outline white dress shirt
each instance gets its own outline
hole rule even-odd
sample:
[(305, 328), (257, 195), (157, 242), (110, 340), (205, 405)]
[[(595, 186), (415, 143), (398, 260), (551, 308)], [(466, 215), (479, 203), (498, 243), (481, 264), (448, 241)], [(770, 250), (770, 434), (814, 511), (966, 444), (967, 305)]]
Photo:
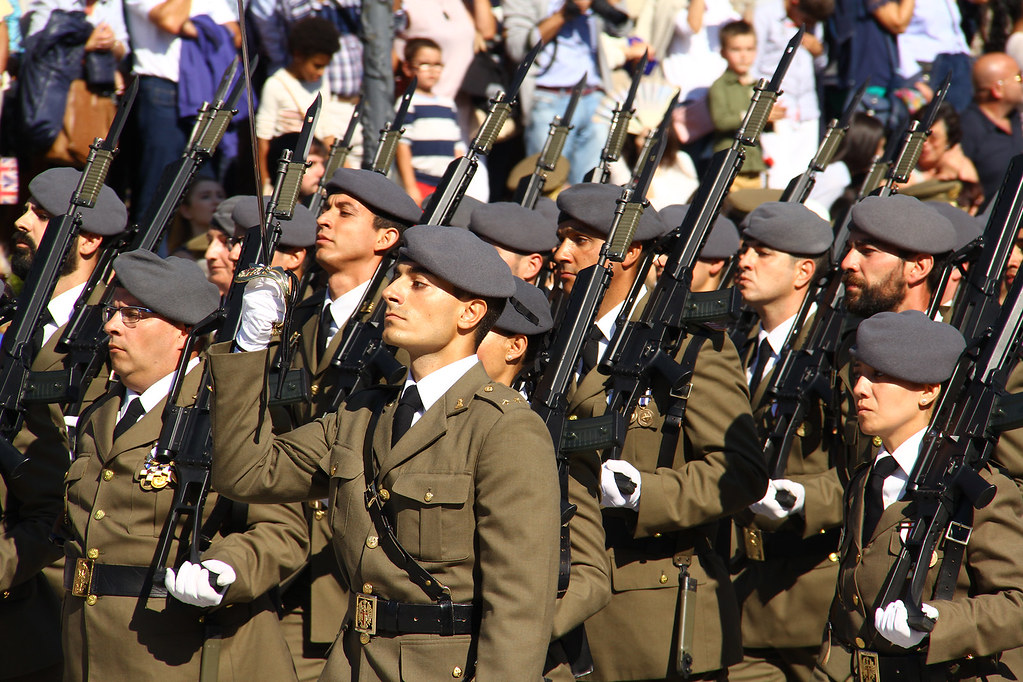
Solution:
[(73, 312), (75, 304), (85, 287), (85, 282), (53, 298), (47, 305), (47, 309), (54, 321), (44, 324), (42, 343), (44, 346), (50, 339), (60, 326), (67, 324)]
[(406, 379), (403, 392), (413, 385), (417, 387), (423, 407), (414, 414), (411, 424), (414, 425), (430, 407), (434, 404), (460, 379), (473, 367), (479, 362), (478, 357), (473, 354), (438, 369), (416, 382), (412, 377), (410, 373)]
[(343, 328), (356, 310), (370, 284), (369, 279), (334, 300), (329, 299), (329, 290), (324, 299), (323, 308), (330, 307), (332, 322), (327, 340), (324, 346), (328, 346), (339, 329)]
[(906, 490), (910, 475), (918, 457), (923, 438), (927, 430), (926, 426), (911, 436), (892, 453), (888, 453), (883, 445), (874, 462), (885, 456), (893, 456), (899, 467), (885, 479), (882, 489), (883, 505), (885, 509), (901, 499)]
[[(141, 394), (126, 387), (125, 394), (118, 415), (118, 421), (122, 418), (131, 402), (135, 398), (139, 398), (146, 414), (168, 395), (174, 380), (175, 372), (171, 372), (153, 384)], [(186, 368), (186, 374), (194, 369), (199, 364), (199, 358), (195, 357), (189, 361)]]

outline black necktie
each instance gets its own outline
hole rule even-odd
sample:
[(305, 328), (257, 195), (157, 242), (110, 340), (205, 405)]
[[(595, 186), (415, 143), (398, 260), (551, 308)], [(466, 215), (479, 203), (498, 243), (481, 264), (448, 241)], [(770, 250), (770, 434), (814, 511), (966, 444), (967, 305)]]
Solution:
[(331, 306), (328, 302), (321, 313), (319, 324), (317, 339), (318, 347), (318, 353), (321, 358), (325, 352), (328, 345), (328, 341), (330, 337), (330, 333), (333, 323), (333, 318), (331, 310)]
[(142, 404), (140, 398), (132, 398), (124, 414), (118, 421), (115, 426), (113, 433), (113, 440), (116, 441), (124, 432), (138, 421), (141, 416), (145, 413), (145, 409)]
[(878, 459), (874, 464), (871, 471), (864, 500), (864, 515), (862, 533), (863, 543), (868, 542), (877, 526), (884, 509), (883, 496), (883, 482), (900, 467), (893, 456), (887, 455)]
[(582, 365), (579, 377), (580, 380), (584, 377), (595, 367), (599, 360), (599, 347), (600, 342), (604, 337), (602, 332), (595, 324), (591, 326), (582, 349)]
[(393, 418), (391, 444), (392, 448), (410, 428), (414, 416), (423, 406), (416, 384), (414, 384), (406, 388), (399, 400)]
[(751, 377), (749, 389), (751, 397), (755, 393), (764, 374), (764, 369), (767, 363), (774, 353), (766, 336), (759, 344), (756, 360)]
[(34, 354), (38, 354), (44, 344), (44, 326), (56, 323), (48, 308), (44, 308), (40, 316), (39, 325), (32, 337), (31, 342)]

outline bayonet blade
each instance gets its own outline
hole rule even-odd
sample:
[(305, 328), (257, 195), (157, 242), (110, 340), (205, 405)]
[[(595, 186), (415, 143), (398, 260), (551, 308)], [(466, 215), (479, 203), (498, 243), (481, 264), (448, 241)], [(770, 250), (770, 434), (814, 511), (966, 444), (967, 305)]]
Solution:
[(842, 129), (846, 129), (850, 126), (853, 115), (855, 114), (861, 102), (867, 88), (870, 82), (869, 76), (859, 87), (849, 102), (847, 107), (839, 119), (837, 127)]
[(218, 86), (215, 92), (213, 102), (216, 107), (222, 107), (225, 101), (232, 83), (236, 77), (240, 62), (240, 59), (237, 55), (233, 60), (228, 68), (224, 73)]
[(361, 99), (358, 104), (356, 104), (349, 122), (340, 147), (346, 148), (350, 148), (352, 144), (352, 140), (359, 121), (361, 118), (363, 106), (363, 102)]
[(525, 57), (518, 67), (514, 77), (508, 90), (505, 94), (505, 100), (510, 102), (516, 97), (525, 77), (544, 44), (542, 42), (538, 42)]
[(795, 35), (790, 40), (786, 47), (782, 57), (771, 79), (768, 89), (775, 92), (780, 92), (780, 88), (785, 75), (793, 58), (801, 43), (805, 30), (805, 26), (801, 26)]
[(413, 77), (405, 91), (401, 99), (395, 116), (388, 130), (400, 130), (404, 123), (410, 105), (411, 99), (416, 89), (418, 81), (417, 77)]
[(314, 136), (316, 123), (322, 104), (322, 96), (318, 93), (316, 97), (305, 113), (303, 125), (299, 138), (296, 144), (294, 155), (291, 161), (304, 163), (308, 156)]
[(134, 77), (130, 84), (120, 99), (115, 116), (107, 135), (103, 140), (100, 146), (104, 150), (115, 151), (117, 148), (118, 142), (139, 89), (139, 77)]
[(656, 131), (657, 140), (656, 146), (646, 158), (644, 167), (639, 169), (635, 177), (634, 188), (634, 194), (645, 197), (653, 177), (659, 165), (666, 142), (667, 129), (671, 122), (674, 109), (677, 105), (680, 91), (676, 91), (675, 95), (669, 103)]
[(570, 127), (572, 119), (588, 77), (588, 73), (585, 73), (573, 88), (570, 99), (560, 123), (564, 127)]
[(622, 105), (621, 111), (628, 112), (632, 111), (639, 86), (645, 71), (649, 56), (648, 51), (645, 51), (643, 56), (640, 61), (633, 76), (627, 96)]
[(929, 132), (932, 128), (937, 118), (939, 109), (944, 100), (949, 88), (952, 74), (949, 71), (939, 88), (935, 92), (931, 101), (928, 105), (928, 109), (926, 114), (921, 121), (921, 130)]

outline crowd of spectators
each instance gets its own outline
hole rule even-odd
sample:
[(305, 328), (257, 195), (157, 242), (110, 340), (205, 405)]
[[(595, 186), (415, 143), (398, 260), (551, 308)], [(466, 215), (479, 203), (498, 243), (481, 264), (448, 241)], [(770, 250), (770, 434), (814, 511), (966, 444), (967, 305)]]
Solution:
[[(485, 112), (488, 99), (508, 83), (515, 66), (537, 42), (545, 43), (518, 96), (521, 104), (469, 190), (480, 201), (506, 200), (543, 145), (552, 119), (563, 114), (574, 86), (582, 82), (582, 93), (563, 154), (567, 184), (577, 183), (597, 164), (615, 101), (621, 99), (643, 54), (650, 56), (625, 152), (612, 177), (623, 183), (630, 175), (629, 164), (677, 91), (679, 99), (665, 156), (650, 196), (655, 205), (686, 202), (715, 149), (730, 143), (757, 79), (770, 78), (790, 38), (801, 24), (807, 28), (758, 149), (751, 149), (736, 187), (779, 191), (810, 162), (827, 121), (841, 113), (853, 89), (870, 78), (860, 111), (835, 166), (822, 176), (812, 198), (822, 212), (842, 213), (873, 158), (931, 98), (938, 82), (951, 73), (953, 86), (910, 185), (976, 212), (992, 198), (1011, 156), (1023, 151), (1021, 61), (1023, 57), (1023, 1), (1012, 0), (876, 0), (395, 0), (391, 27), (395, 100), (414, 77), (417, 83), (393, 177), (419, 202), (434, 190), (449, 160), (464, 154)], [(241, 46), (243, 31), (260, 63), (254, 75), (255, 141), (251, 138), (246, 96), (224, 143), (182, 201), (169, 234), (168, 251), (201, 253), (213, 211), (224, 197), (269, 190), (283, 140), (300, 130), (303, 112), (318, 94), (323, 103), (312, 160), (321, 174), (331, 141), (342, 135), (364, 90), (363, 67), (368, 49), (361, 0), (245, 0), (243, 18), (234, 0), (0, 0), (0, 81), (3, 129), (0, 141), (0, 240), (6, 238), (32, 176), (53, 165), (81, 165), (93, 132), (106, 126), (129, 77), (139, 78), (140, 91), (109, 182), (126, 201), (135, 220), (160, 193), (161, 171), (183, 153), (197, 111)], [(377, 131), (358, 129), (346, 164), (357, 167), (376, 146)], [(73, 121), (72, 106), (92, 111), (88, 125)]]

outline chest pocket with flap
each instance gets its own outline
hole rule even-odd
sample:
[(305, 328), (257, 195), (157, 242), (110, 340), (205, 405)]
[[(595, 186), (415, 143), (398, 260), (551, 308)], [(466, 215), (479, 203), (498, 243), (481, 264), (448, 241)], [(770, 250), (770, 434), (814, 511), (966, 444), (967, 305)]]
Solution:
[(399, 542), (414, 556), (425, 561), (462, 561), (470, 556), (474, 535), (473, 509), (468, 503), (471, 480), (469, 473), (423, 473), (408, 472), (400, 474), (393, 484), (388, 510), (395, 522), (395, 532)]

